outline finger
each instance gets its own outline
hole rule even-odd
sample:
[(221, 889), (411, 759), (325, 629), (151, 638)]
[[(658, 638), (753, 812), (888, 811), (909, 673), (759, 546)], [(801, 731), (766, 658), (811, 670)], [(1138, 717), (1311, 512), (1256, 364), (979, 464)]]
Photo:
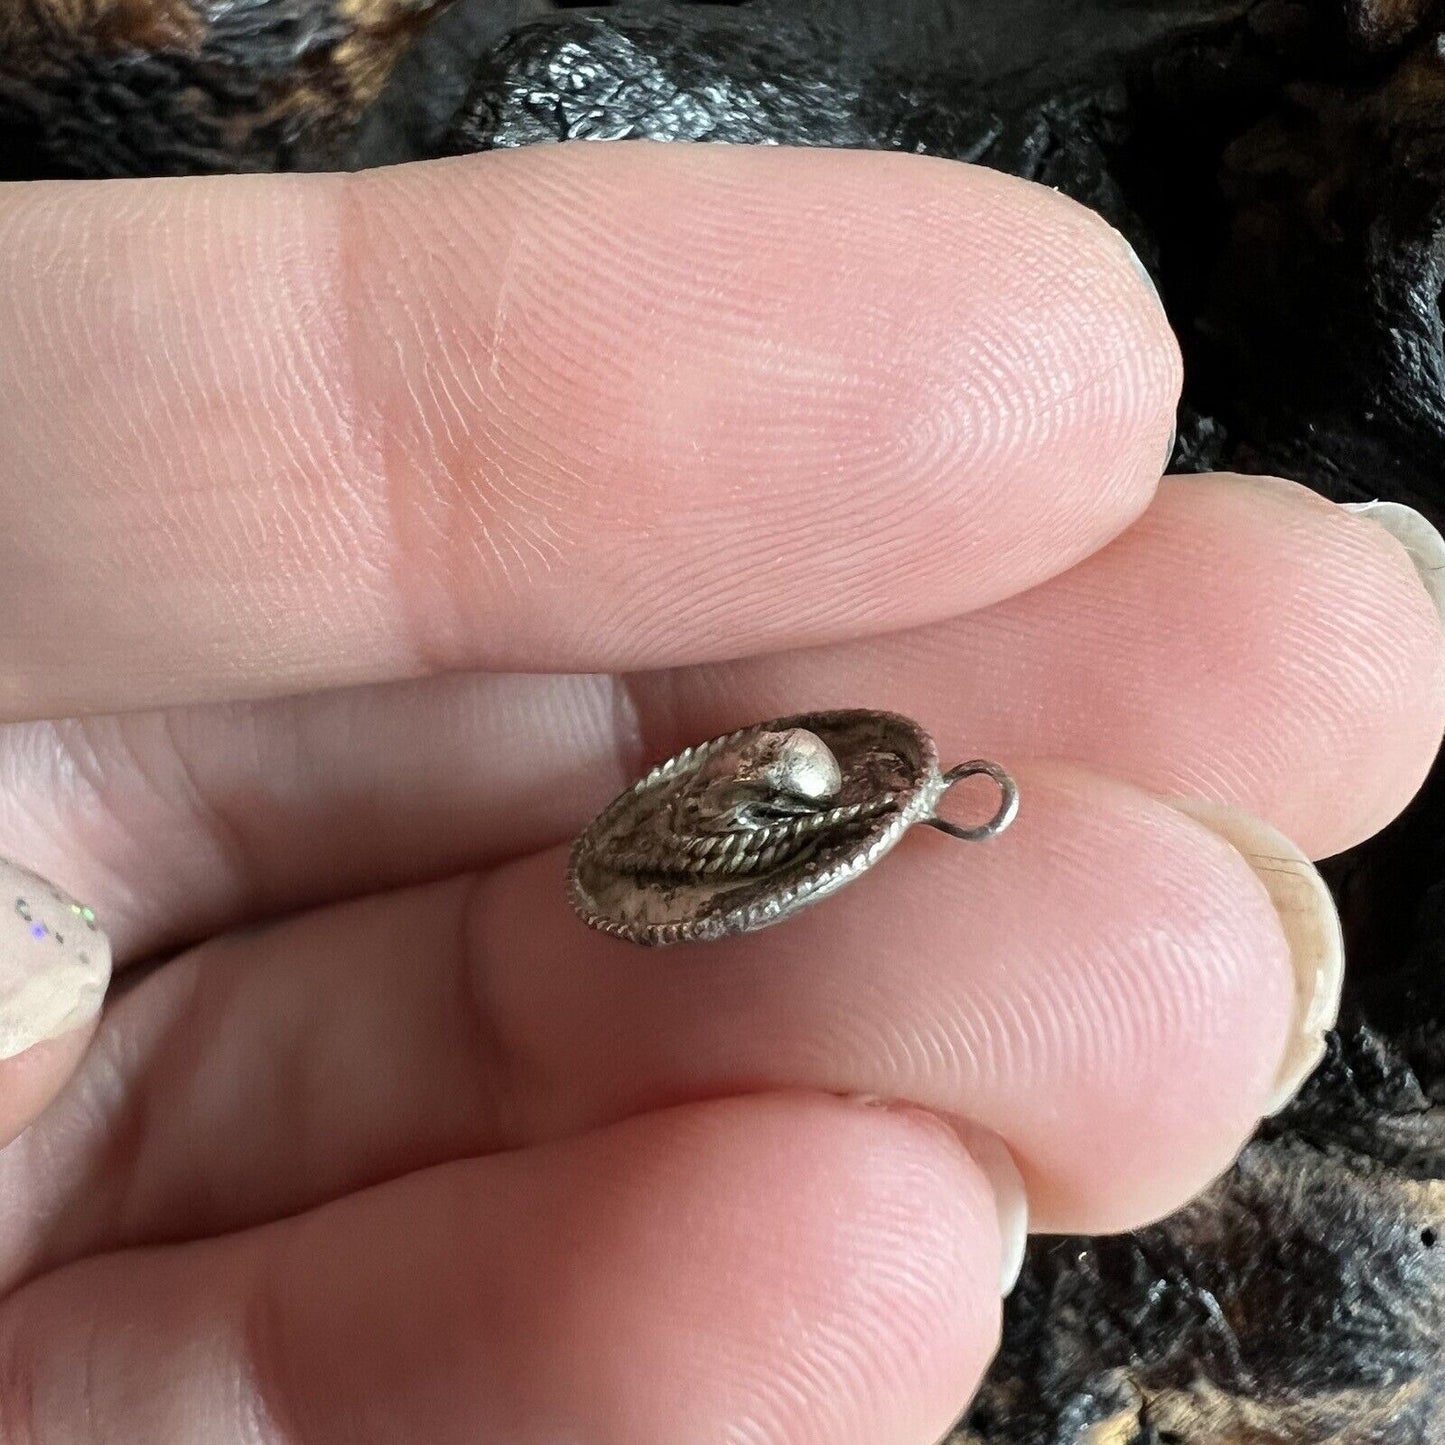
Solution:
[(1033, 591), (964, 618), (899, 635), (737, 663), (628, 678), (463, 675), (236, 707), (206, 707), (0, 731), (0, 765), (10, 783), (0, 821), (0, 849), (73, 874), (105, 912), (124, 959), (167, 948), (259, 915), (470, 869), (565, 839), (650, 764), (684, 746), (761, 718), (822, 706), (884, 705), (921, 718), (950, 753), (1013, 758), (1062, 754), (1157, 792), (1215, 799), (1267, 818), (1314, 856), (1327, 856), (1371, 834), (1402, 808), (1428, 769), (1445, 722), (1445, 651), (1438, 616), (1399, 542), (1381, 527), (1282, 481), (1218, 477), (1169, 479), (1143, 519), (1095, 557)]
[(610, 1445), (733, 1439), (778, 1445), (930, 1445), (961, 1410), (997, 1341), (999, 1239), (989, 1187), (957, 1140), (935, 1121), (822, 1099), (767, 1097), (702, 1105), (640, 1119), (564, 1144), (424, 1172), (259, 1231), (200, 1244), (93, 1258), (28, 1286), (0, 1305), (0, 1433), (7, 1441), (144, 1440), (150, 1445), (364, 1445), (401, 1440), (551, 1442), (563, 1437)]
[(76, 1069), (95, 1028), (110, 973), (110, 946), (91, 909), (32, 872), (0, 859), (0, 1148), (9, 1143), (39, 1116)]
[(51, 1103), (74, 1073), (94, 1032), (95, 1024), (93, 1019), (89, 1024), (70, 1031), (58, 1038), (31, 1045), (14, 1055), (0, 1059), (0, 1149), (10, 1143), (32, 1124)]
[(1178, 353), (1162, 312), (1118, 233), (1061, 195), (981, 168), (887, 154), (640, 145), (543, 148), (363, 173), (16, 186), (0, 192), (0, 470), (6, 480), (0, 561), (8, 642), (3, 711), (32, 716), (281, 692), (461, 667), (594, 670), (660, 665), (915, 623), (990, 601), (1060, 570), (1116, 533), (1144, 507), (1158, 479), (1179, 383)]
[(1440, 619), (1445, 543), (1425, 519), (1412, 512), (1415, 558), (1384, 527), (1279, 479), (1222, 475), (1167, 479), (1147, 514), (1118, 541), (1047, 585), (969, 617), (897, 638), (755, 659), (693, 671), (656, 691), (643, 728), (664, 744), (717, 732), (794, 707), (856, 706), (861, 696), (885, 698), (889, 708), (942, 719), (938, 735), (969, 754), (1069, 756), (1154, 791), (1220, 801), (1267, 818), (1315, 857), (1326, 857), (1370, 837), (1400, 812), (1426, 779), (1445, 729), (1445, 636)]
[[(1136, 1225), (1180, 1203), (1223, 1169), (1326, 1025), (1341, 973), (1337, 937), (1291, 949), (1304, 919), (1337, 928), (1318, 875), (1272, 840), (1256, 873), (1231, 840), (1128, 786), (1056, 766), (1021, 769), (1022, 811), (1006, 835), (973, 849), (920, 828), (864, 878), (779, 928), (718, 943), (645, 951), (586, 930), (564, 906), (561, 851), (510, 864), (477, 881), (462, 879), (339, 906), (206, 946), (146, 978), (110, 1013), (92, 1059), (109, 1107), (84, 1086), (0, 1160), (0, 1199), (8, 1179), (30, 1204), (20, 1218), (0, 1219), (0, 1277), (19, 1275), (90, 1251), (180, 1234), (211, 1234), (278, 1216), (424, 1164), (575, 1133), (633, 1113), (701, 1097), (789, 1087), (901, 1099), (984, 1126), (1014, 1151), (1038, 1229), (1098, 1231)], [(1298, 882), (1288, 933), (1264, 883)]]

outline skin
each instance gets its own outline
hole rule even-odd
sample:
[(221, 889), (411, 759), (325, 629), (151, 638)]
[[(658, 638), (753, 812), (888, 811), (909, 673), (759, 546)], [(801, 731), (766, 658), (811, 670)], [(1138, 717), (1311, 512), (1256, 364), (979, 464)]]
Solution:
[[(1319, 858), (1371, 835), (1409, 801), (1445, 729), (1445, 647), (1439, 615), (1399, 541), (1286, 481), (1158, 477), (1181, 378), (1169, 327), (1116, 233), (1060, 195), (982, 170), (909, 156), (623, 145), (544, 148), (363, 174), (0, 188), (0, 616), (6, 617), (0, 849), (94, 905), (122, 970), (99, 1025), (0, 1062), (0, 1264), (0, 1437), (9, 1442), (735, 1442), (930, 1445), (960, 1412), (998, 1340), (1001, 1235), (978, 1127), (1002, 1139), (1024, 1179), (1034, 1229), (1125, 1229), (1180, 1205), (1226, 1165), (1262, 1113), (1289, 1036), (1293, 981), (1282, 923), (1241, 853), (1165, 799), (1195, 796), (1259, 814)], [(914, 714), (954, 758), (994, 755), (1015, 770), (1026, 803), (1013, 830), (974, 849), (920, 829), (870, 876), (782, 928), (701, 948), (646, 953), (586, 931), (565, 908), (559, 879), (568, 838), (651, 761), (746, 721), (809, 708), (862, 704)]]

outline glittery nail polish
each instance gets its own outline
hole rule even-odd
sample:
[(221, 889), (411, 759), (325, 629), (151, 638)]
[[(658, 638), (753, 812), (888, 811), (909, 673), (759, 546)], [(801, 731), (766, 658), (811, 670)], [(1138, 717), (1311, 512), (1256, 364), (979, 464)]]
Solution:
[(92, 908), (74, 899), (34, 873), (11, 862), (0, 860), (0, 1059), (12, 1057), (40, 1042), (60, 1036), (92, 1019), (100, 1009), (111, 972), (112, 950)]

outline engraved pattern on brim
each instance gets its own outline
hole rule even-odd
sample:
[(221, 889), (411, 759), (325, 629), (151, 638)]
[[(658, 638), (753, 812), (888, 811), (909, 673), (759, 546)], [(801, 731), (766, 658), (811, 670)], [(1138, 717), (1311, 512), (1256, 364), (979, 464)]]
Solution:
[[(835, 892), (876, 864), (915, 822), (931, 818), (947, 786), (932, 738), (912, 719), (873, 710), (841, 710), (789, 716), (748, 727), (689, 748), (658, 765), (605, 809), (576, 840), (568, 864), (568, 893), (573, 906), (588, 925), (622, 939), (651, 946), (710, 940), (774, 925)], [(832, 759), (837, 765), (828, 784), (815, 783)], [(811, 786), (789, 787), (795, 774)]]

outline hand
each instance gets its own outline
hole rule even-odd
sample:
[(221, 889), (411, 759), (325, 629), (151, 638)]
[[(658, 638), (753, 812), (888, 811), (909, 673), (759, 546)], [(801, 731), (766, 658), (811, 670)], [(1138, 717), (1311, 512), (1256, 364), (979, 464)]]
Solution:
[[(0, 927), (1, 1129), (0, 1304), (0, 1436), (10, 1445), (447, 1445), (928, 1444), (949, 1427), (987, 1363), (1025, 1230), (1114, 1231), (1158, 1217), (1202, 1187), (1311, 1068), (1339, 986), (1339, 937), (1329, 900), (1309, 863), (1380, 829), (1418, 788), (1445, 725), (1445, 644), (1426, 576), (1445, 548), (1414, 514), (1352, 515), (1287, 482), (1226, 476), (1160, 479), (1180, 375), (1167, 321), (1117, 233), (1050, 191), (961, 165), (871, 154), (585, 144), (343, 176), (11, 186), (0, 192), (0, 593), (5, 621), (0, 851), (92, 905), (123, 970), (98, 1025), (57, 994), (65, 944)], [(921, 829), (857, 884), (779, 928), (718, 944), (646, 952), (587, 931), (567, 910), (561, 877), (568, 838), (649, 762), (737, 725), (827, 705), (887, 707), (919, 718), (948, 760), (987, 754), (1016, 771), (1024, 808), (1007, 835), (973, 848)]]

